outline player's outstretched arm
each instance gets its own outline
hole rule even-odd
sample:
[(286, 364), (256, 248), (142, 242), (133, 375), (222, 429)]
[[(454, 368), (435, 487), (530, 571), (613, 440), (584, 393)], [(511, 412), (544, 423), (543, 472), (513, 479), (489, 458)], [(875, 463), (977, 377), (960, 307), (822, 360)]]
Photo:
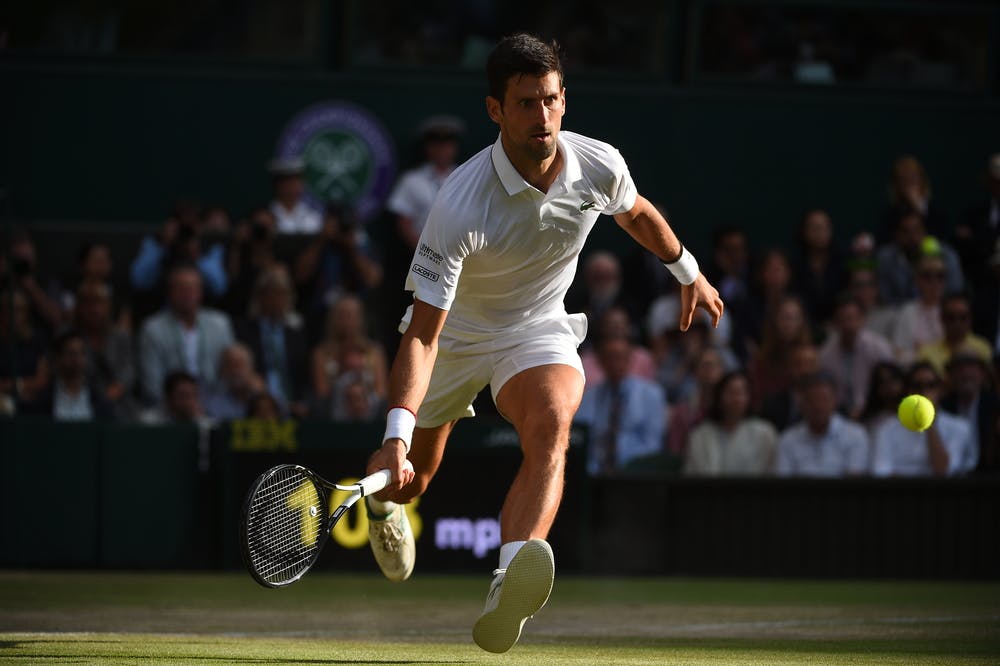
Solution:
[(447, 311), (437, 308), (415, 298), (410, 324), (403, 336), (390, 372), (388, 396), (389, 411), (386, 433), (382, 446), (369, 459), (367, 470), (368, 475), (386, 467), (392, 471), (392, 480), (388, 489), (398, 489), (412, 480), (413, 472), (402, 467), (409, 449), (416, 412), (427, 390), (437, 353), (438, 338), (447, 317)]
[[(702, 307), (710, 314), (713, 326), (717, 326), (724, 310), (724, 305), (717, 291), (698, 270), (697, 263), (682, 245), (668, 222), (652, 203), (639, 195), (634, 206), (628, 212), (613, 216), (616, 222), (640, 244), (659, 258), (681, 282), (681, 293), (680, 330), (685, 331), (689, 328), (697, 307)], [(687, 253), (687, 258), (682, 261), (682, 253)], [(675, 264), (684, 264), (675, 268)]]

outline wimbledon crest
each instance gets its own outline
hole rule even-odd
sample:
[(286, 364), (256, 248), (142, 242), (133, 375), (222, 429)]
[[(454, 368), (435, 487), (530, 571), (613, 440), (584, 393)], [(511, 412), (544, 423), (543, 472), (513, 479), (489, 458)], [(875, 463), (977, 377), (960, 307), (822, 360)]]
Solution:
[(324, 102), (309, 107), (294, 116), (281, 133), (276, 150), (276, 157), (301, 157), (306, 165), (304, 177), (311, 203), (320, 208), (331, 199), (353, 205), (360, 218), (366, 220), (378, 213), (390, 191), (396, 171), (395, 156), (391, 139), (380, 121), (366, 110), (356, 105), (342, 102)]

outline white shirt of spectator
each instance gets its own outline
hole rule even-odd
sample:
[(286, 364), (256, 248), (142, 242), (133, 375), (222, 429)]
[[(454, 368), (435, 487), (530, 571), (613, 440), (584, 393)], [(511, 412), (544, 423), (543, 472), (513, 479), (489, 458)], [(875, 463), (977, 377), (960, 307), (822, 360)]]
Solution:
[[(578, 255), (599, 214), (615, 215), (632, 209), (638, 195), (624, 159), (611, 145), (563, 130), (558, 137), (558, 147), (565, 161), (561, 172), (545, 194), (529, 184), (517, 172), (504, 152), (500, 139), (456, 169), (443, 186), (431, 210), (408, 274), (406, 286), (417, 298), (439, 309), (450, 310), (443, 336), (471, 343), (494, 340), (498, 331), (515, 331), (537, 321), (565, 316), (564, 298), (576, 272)], [(410, 317), (409, 309), (403, 319), (405, 327)]]
[(301, 199), (291, 211), (287, 210), (280, 202), (274, 200), (269, 208), (276, 218), (278, 234), (312, 234), (317, 233), (321, 230), (323, 223), (322, 215)]
[(805, 422), (790, 427), (779, 438), (776, 474), (784, 476), (837, 477), (852, 474), (864, 474), (868, 468), (869, 442), (867, 434), (863, 427), (838, 414), (834, 414), (825, 434), (819, 436), (814, 435)]
[(185, 370), (192, 375), (196, 377), (200, 375), (199, 359), (200, 343), (200, 332), (198, 326), (188, 328), (182, 325), (178, 324), (184, 354), (185, 364)]
[(89, 389), (85, 386), (74, 396), (67, 392), (61, 382), (56, 381), (54, 387), (53, 412), (53, 419), (60, 421), (82, 421), (94, 419), (94, 415), (91, 408)]
[[(932, 476), (933, 471), (930, 465), (926, 432), (914, 432), (907, 429), (896, 419), (889, 419), (875, 432), (872, 468), (872, 474), (876, 476)], [(976, 466), (978, 454), (976, 441), (971, 437), (971, 430), (967, 419), (939, 410), (935, 417), (935, 424), (949, 457), (948, 474), (953, 475), (970, 471)]]
[(416, 231), (422, 231), (435, 199), (440, 189), (450, 173), (441, 174), (430, 164), (426, 164), (404, 174), (393, 190), (387, 203), (387, 208), (395, 214), (409, 218), (413, 221)]

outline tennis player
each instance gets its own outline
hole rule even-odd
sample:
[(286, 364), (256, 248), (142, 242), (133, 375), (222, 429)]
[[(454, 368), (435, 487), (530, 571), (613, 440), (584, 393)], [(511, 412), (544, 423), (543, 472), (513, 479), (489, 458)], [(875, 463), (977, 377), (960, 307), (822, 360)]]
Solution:
[[(390, 373), (389, 409), (383, 445), (370, 458), (368, 472), (387, 467), (394, 473), (392, 485), (367, 501), (372, 551), (389, 580), (404, 581), (413, 571), (416, 547), (403, 505), (424, 492), (440, 464), (448, 437), (457, 419), (475, 415), (470, 404), (488, 383), (499, 412), (515, 426), (524, 459), (501, 508), (501, 554), (484, 610), (472, 631), (476, 643), (488, 652), (505, 652), (517, 642), (524, 622), (546, 603), (554, 579), (554, 558), (546, 538), (560, 504), (571, 423), (583, 395), (584, 375), (577, 349), (588, 329), (585, 314), (567, 314), (563, 303), (587, 235), (601, 213), (609, 215), (639, 243), (660, 258), (682, 285), (680, 330), (686, 330), (698, 305), (706, 309), (717, 326), (724, 304), (663, 217), (637, 191), (621, 154), (610, 145), (560, 128), (567, 106), (558, 46), (524, 33), (504, 38), (488, 57), (486, 112), (501, 130), (498, 140), (456, 169), (442, 186), (423, 229), (405, 284), (415, 297), (400, 326), (403, 336)], [(402, 471), (406, 457), (413, 463), (414, 472)]]

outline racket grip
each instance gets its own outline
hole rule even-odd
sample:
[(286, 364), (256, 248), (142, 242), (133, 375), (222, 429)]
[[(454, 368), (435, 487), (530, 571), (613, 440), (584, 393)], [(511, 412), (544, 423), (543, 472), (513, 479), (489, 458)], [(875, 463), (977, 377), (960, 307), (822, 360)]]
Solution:
[[(360, 480), (357, 485), (361, 486), (362, 496), (366, 496), (378, 492), (387, 486), (392, 481), (392, 472), (388, 469), (382, 469)], [(405, 470), (413, 471), (412, 463), (406, 459), (403, 466)]]

